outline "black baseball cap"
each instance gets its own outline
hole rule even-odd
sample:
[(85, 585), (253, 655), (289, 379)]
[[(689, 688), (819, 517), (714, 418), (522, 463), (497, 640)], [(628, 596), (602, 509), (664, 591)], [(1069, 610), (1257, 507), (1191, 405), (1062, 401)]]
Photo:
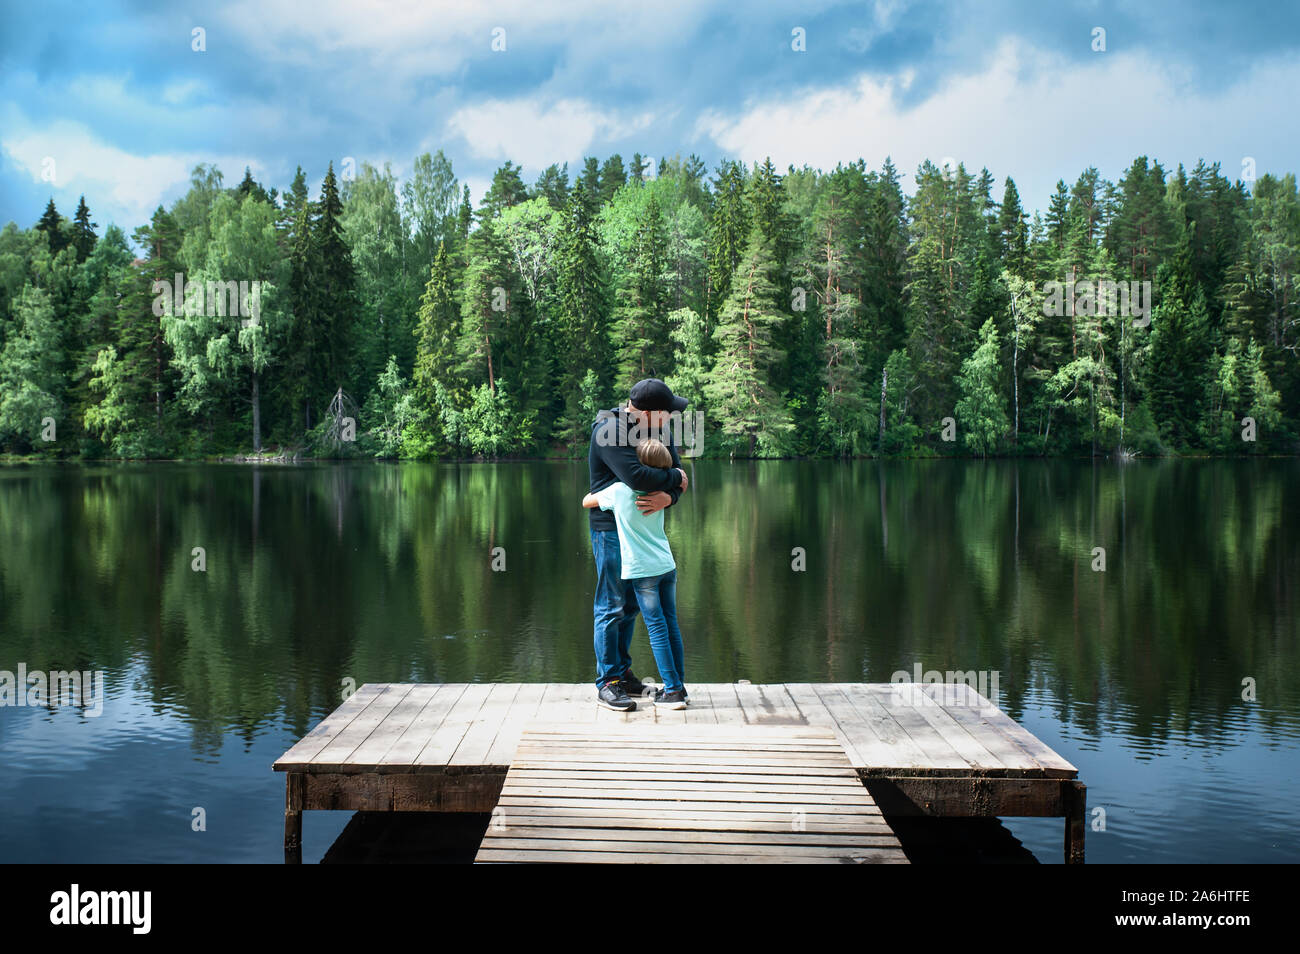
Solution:
[(645, 411), (684, 411), (689, 401), (683, 397), (674, 395), (670, 388), (661, 380), (656, 378), (650, 378), (639, 381), (631, 387), (630, 401), (637, 409)]

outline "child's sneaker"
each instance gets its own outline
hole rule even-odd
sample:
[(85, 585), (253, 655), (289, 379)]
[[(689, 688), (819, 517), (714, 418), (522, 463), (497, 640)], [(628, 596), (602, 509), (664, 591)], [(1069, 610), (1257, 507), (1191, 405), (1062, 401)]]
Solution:
[(686, 708), (687, 702), (684, 691), (681, 689), (668, 692), (661, 688), (655, 691), (654, 700), (655, 707), (677, 710)]

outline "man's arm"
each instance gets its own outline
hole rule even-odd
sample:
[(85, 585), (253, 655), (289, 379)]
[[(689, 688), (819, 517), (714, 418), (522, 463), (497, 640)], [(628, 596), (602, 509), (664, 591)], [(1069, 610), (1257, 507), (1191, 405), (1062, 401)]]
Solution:
[(666, 470), (674, 479), (673, 485), (666, 491), (653, 492), (640, 496), (636, 499), (636, 506), (642, 514), (648, 516), (675, 504), (679, 499), (681, 494), (687, 487), (689, 482), (684, 470), (680, 465), (680, 461), (675, 447), (668, 445), (675, 466)]
[(583, 508), (590, 509), (598, 507), (599, 505), (595, 494), (589, 493), (583, 497), (582, 504)]

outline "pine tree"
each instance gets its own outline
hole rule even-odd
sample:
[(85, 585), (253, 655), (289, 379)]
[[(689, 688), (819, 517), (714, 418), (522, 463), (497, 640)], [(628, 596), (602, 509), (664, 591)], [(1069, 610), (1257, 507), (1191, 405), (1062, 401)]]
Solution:
[(588, 205), (588, 215), (594, 218), (601, 204), (600, 173), (599, 163), (596, 157), (585, 157), (583, 170), (575, 184), (575, 191), (579, 188)]
[[(131, 333), (119, 337), (119, 345), (124, 339), (133, 340), (139, 353), (142, 371), (150, 381), (149, 393), (153, 404), (153, 427), (160, 436), (164, 425), (166, 407), (174, 395), (174, 371), (172, 367), (172, 351), (166, 342), (160, 317), (152, 308), (154, 282), (173, 283), (181, 265), (179, 257), (182, 245), (181, 231), (174, 217), (159, 206), (154, 212), (150, 224), (137, 230), (133, 237), (137, 245), (145, 249), (147, 254), (144, 275), (150, 299), (146, 312), (139, 303), (133, 305), (124, 303), (120, 312), (123, 322), (132, 328)], [(133, 347), (126, 343), (127, 354)]]
[(865, 391), (866, 379), (859, 342), (855, 339), (833, 338), (823, 344), (823, 387), (819, 396), (818, 411), (818, 427), (826, 449), (837, 456), (858, 454), (866, 430), (868, 399)]
[(70, 240), (70, 244), (75, 248), (78, 264), (85, 262), (94, 250), (97, 239), (95, 231), (97, 224), (90, 221), (90, 213), (83, 194), (79, 201), (74, 217)]
[(151, 224), (136, 231), (135, 240), (147, 249), (149, 257), (139, 268), (124, 268), (113, 288), (114, 305), (111, 323), (111, 341), (96, 351), (87, 385), (91, 396), (83, 412), (84, 427), (107, 445), (113, 454), (124, 457), (163, 456), (172, 447), (172, 416), (168, 400), (173, 376), (170, 367), (171, 351), (163, 339), (159, 316), (153, 314), (153, 276), (168, 268), (165, 251), (174, 241), (166, 236), (175, 226), (161, 207), (155, 213)]
[(503, 373), (504, 354), (511, 310), (520, 305), (511, 294), (509, 253), (497, 232), (494, 220), (487, 218), (470, 237), (461, 300), (461, 331), (457, 347), (460, 373), (470, 388), (477, 388), (482, 382), (493, 394)]
[(785, 402), (793, 387), (795, 377), (802, 365), (802, 356), (796, 352), (802, 339), (803, 320), (791, 307), (794, 285), (790, 265), (794, 253), (797, 224), (789, 210), (781, 176), (777, 174), (769, 156), (761, 166), (756, 165), (748, 187), (749, 219), (772, 242), (777, 261), (778, 297), (784, 317), (774, 330), (774, 344), (786, 358), (773, 371), (772, 384)]
[(456, 436), (448, 435), (442, 426), (440, 401), (448, 399), (455, 380), (460, 323), (459, 304), (456, 299), (450, 259), (445, 244), (440, 244), (432, 263), (413, 331), (416, 340), (415, 361), (410, 392), (407, 401), (410, 419), (403, 438), (403, 453), (411, 457), (422, 458), (449, 448)]
[(331, 162), (322, 186), (319, 215), (313, 239), (318, 264), (314, 271), (319, 309), (313, 316), (313, 356), (316, 364), (311, 380), (313, 402), (320, 401), (322, 407), (339, 387), (350, 393), (361, 383), (354, 378), (354, 331), (357, 321), (356, 276), (350, 249), (344, 239), (342, 221), (342, 204)]
[(814, 246), (811, 275), (822, 322), (815, 353), (820, 359), (817, 393), (813, 401), (819, 435), (833, 454), (854, 453), (864, 424), (865, 372), (861, 341), (866, 331), (862, 299), (867, 261), (865, 254), (869, 193), (875, 190), (865, 177), (862, 162), (846, 165), (840, 164), (827, 178), (826, 187), (813, 211)]
[(515, 166), (511, 161), (507, 161), (495, 172), (490, 186), (477, 212), (479, 221), (483, 222), (499, 217), (504, 210), (528, 200), (528, 191), (521, 177), (521, 167)]
[(286, 333), (284, 372), (285, 394), (293, 419), (300, 419), (304, 435), (313, 428), (313, 400), (323, 400), (326, 394), (322, 384), (327, 381), (325, 358), (320, 349), (319, 333), (321, 323), (325, 321), (324, 308), (327, 304), (319, 295), (321, 260), (317, 249), (312, 205), (298, 189), (299, 181), (297, 177), (290, 194), (294, 196), (295, 216), (290, 233), (289, 274), (286, 290), (289, 326)]
[(563, 209), (567, 203), (570, 190), (568, 178), (568, 166), (567, 161), (562, 168), (553, 163), (547, 167), (539, 177), (530, 193), (531, 196), (545, 198), (551, 208), (558, 211)]
[(951, 412), (954, 380), (960, 365), (959, 353), (966, 348), (969, 335), (964, 275), (970, 251), (958, 242), (964, 230), (963, 219), (975, 214), (970, 204), (969, 177), (960, 165), (955, 174), (947, 175), (927, 160), (918, 171), (917, 192), (911, 203), (912, 218), (909, 255), (911, 267), (908, 287), (908, 349), (919, 389), (913, 404), (917, 418), (925, 428), (937, 428), (941, 418)]
[(629, 181), (634, 184), (639, 185), (644, 184), (647, 175), (647, 171), (649, 164), (645, 159), (640, 152), (636, 152), (633, 157), (632, 163), (630, 169)]
[(413, 382), (417, 396), (427, 409), (434, 406), (434, 385), (439, 382), (449, 389), (454, 387), (454, 371), (460, 320), (459, 309), (453, 292), (450, 260), (444, 245), (440, 245), (434, 259), (421, 301), (414, 332), (417, 342)]
[(597, 254), (598, 239), (590, 215), (584, 186), (580, 184), (568, 202), (556, 252), (556, 306), (553, 314), (557, 329), (558, 369), (557, 387), (565, 402), (563, 413), (557, 422), (556, 437), (568, 443), (585, 433), (591, 422), (583, 419), (581, 383), (590, 372), (595, 374), (595, 388), (604, 389), (610, 383), (605, 348), (608, 337), (608, 294)]
[(58, 213), (52, 198), (50, 198), (43, 214), (37, 224), (36, 229), (44, 233), (47, 238), (51, 257), (56, 256), (68, 243), (68, 238), (64, 230), (62, 218)]
[(727, 162), (720, 165), (715, 182), (714, 201), (708, 234), (708, 284), (705, 319), (709, 326), (730, 292), (732, 275), (743, 253), (750, 229), (744, 193), (744, 180), (742, 168), (738, 162)]
[(305, 175), (300, 164), (298, 165), (290, 187), (285, 193), (280, 218), (280, 228), (287, 234), (292, 233), (299, 216), (300, 211), (306, 207), (311, 215), (309, 195)]
[(1146, 388), (1161, 436), (1176, 449), (1190, 447), (1194, 443), (1205, 387), (1203, 376), (1211, 350), (1208, 309), (1204, 293), (1192, 275), (1190, 245), (1185, 232), (1171, 261), (1160, 265), (1156, 281), (1161, 300), (1151, 315), (1150, 355), (1146, 378)]
[(1100, 239), (1108, 213), (1104, 199), (1107, 184), (1101, 180), (1098, 171), (1095, 167), (1089, 167), (1080, 176), (1071, 190), (1069, 202), (1068, 217), (1076, 222), (1075, 228), (1081, 233), (1083, 241), (1090, 247), (1096, 244)]
[[(1249, 237), (1249, 206), (1243, 183), (1236, 189), (1220, 173), (1219, 162), (1207, 167), (1203, 160), (1198, 162), (1186, 184), (1183, 224), (1195, 224), (1191, 241), (1193, 273), (1199, 283), (1208, 290), (1223, 289), (1228, 279), (1228, 274), (1240, 257)], [(1224, 294), (1207, 294), (1212, 324), (1217, 329), (1223, 329), (1225, 301)]]
[(469, 187), (465, 185), (461, 203), (458, 210), (456, 232), (458, 239), (458, 250), (465, 248), (470, 233), (474, 211), (472, 205)]
[(1055, 190), (1049, 201), (1049, 206), (1045, 219), (1045, 224), (1047, 236), (1058, 255), (1064, 251), (1067, 234), (1067, 227), (1069, 194), (1064, 180), (1058, 180)]
[(627, 182), (627, 174), (621, 156), (616, 153), (609, 157), (601, 167), (599, 178), (599, 200), (601, 204), (607, 204), (612, 201), (615, 195)]
[(1177, 239), (1172, 218), (1165, 200), (1166, 186), (1164, 172), (1159, 163), (1149, 163), (1144, 155), (1133, 162), (1118, 184), (1116, 204), (1105, 244), (1119, 266), (1133, 280), (1150, 281), (1154, 278), (1158, 265), (1165, 260)]
[(665, 277), (668, 268), (666, 227), (657, 198), (652, 191), (637, 217), (636, 228), (628, 258), (628, 269), (616, 291), (612, 339), (615, 349), (618, 389), (629, 388), (635, 381), (649, 377), (662, 377), (668, 373), (671, 348), (666, 321), (667, 291)]
[(872, 184), (866, 208), (865, 263), (862, 278), (862, 324), (866, 349), (864, 359), (865, 367), (875, 374), (881, 370), (889, 354), (904, 344), (906, 336), (906, 297), (908, 232), (905, 201), (900, 188), (898, 174), (890, 159), (886, 158), (882, 171)]
[(781, 186), (781, 177), (777, 174), (769, 156), (761, 166), (756, 165), (748, 187), (748, 194), (750, 214), (747, 220), (759, 226), (778, 252), (787, 247), (790, 241), (789, 233), (792, 226), (785, 208), (785, 201)]
[(96, 241), (93, 250), (81, 267), (80, 298), (84, 303), (81, 320), (75, 323), (67, 340), (69, 369), (66, 373), (67, 395), (70, 419), (76, 424), (77, 432), (74, 436), (80, 438), (87, 409), (97, 401), (89, 385), (98, 353), (106, 343), (114, 340), (114, 325), (124, 278), (129, 274), (133, 256), (124, 233), (115, 225), (108, 225), (102, 241)]
[(1011, 273), (1020, 277), (1026, 277), (1028, 273), (1028, 229), (1025, 215), (1022, 209), (1017, 189), (1013, 180), (1008, 176), (1005, 181), (1005, 185), (998, 226), (1000, 251), (1004, 262)]
[(713, 334), (718, 349), (704, 388), (712, 418), (720, 422), (724, 433), (745, 442), (750, 456), (760, 449), (767, 454), (779, 453), (787, 446), (793, 426), (783, 402), (771, 384), (772, 371), (784, 357), (773, 344), (773, 330), (783, 319), (778, 300), (778, 265), (774, 244), (757, 225), (753, 227), (744, 253), (733, 277), (733, 288), (719, 312), (718, 322)]
[(259, 201), (270, 203), (271, 198), (263, 186), (255, 181), (251, 174), (251, 168), (246, 165), (245, 176), (235, 188), (236, 199), (242, 202), (244, 198), (251, 195)]

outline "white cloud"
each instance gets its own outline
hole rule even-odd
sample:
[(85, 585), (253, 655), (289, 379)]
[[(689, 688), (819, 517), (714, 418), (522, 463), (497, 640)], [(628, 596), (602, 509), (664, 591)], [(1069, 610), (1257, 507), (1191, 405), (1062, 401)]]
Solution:
[[(260, 162), (242, 157), (171, 153), (138, 156), (106, 143), (80, 124), (60, 120), (38, 130), (7, 132), (0, 141), (0, 148), (37, 183), (47, 182), (51, 190), (65, 199), (84, 193), (92, 204), (99, 222), (116, 221), (128, 231), (147, 221), (164, 196), (188, 184), (191, 169), (200, 162), (214, 162), (228, 174), (249, 164), (257, 177), (264, 175)], [(45, 180), (45, 169), (53, 168), (53, 181)], [(6, 129), (15, 128), (7, 120)]]
[(1242, 156), (1256, 156), (1261, 172), (1289, 166), (1286, 129), (1268, 118), (1288, 109), (1288, 91), (1300, 87), (1300, 64), (1278, 60), (1258, 64), (1229, 88), (1213, 92), (1193, 90), (1188, 70), (1172, 70), (1142, 55), (1111, 52), (1068, 65), (1014, 37), (999, 43), (982, 72), (952, 78), (920, 104), (904, 109), (896, 95), (906, 88), (905, 75), (878, 81), (864, 74), (850, 85), (781, 94), (749, 103), (735, 116), (708, 111), (695, 122), (695, 135), (708, 137), (733, 156), (749, 160), (771, 156), (777, 168), (807, 164), (825, 169), (860, 157), (877, 169), (890, 154), (910, 192), (910, 180), (921, 160), (953, 157), (973, 172), (986, 165), (1000, 182), (1007, 174), (1016, 179), (1026, 206), (1043, 208), (1057, 177), (1070, 182), (1090, 163), (1114, 181), (1138, 155), (1147, 155), (1166, 164), (1221, 161), (1227, 178), (1240, 176)]
[(445, 128), (447, 135), (459, 135), (477, 158), (512, 160), (534, 175), (550, 164), (579, 161), (594, 141), (616, 139), (633, 134), (647, 127), (655, 119), (652, 113), (642, 113), (625, 118), (602, 110), (583, 100), (562, 99), (546, 105), (537, 96), (510, 100), (492, 100), (459, 109), (449, 117)]
[(169, 83), (164, 86), (161, 95), (164, 102), (174, 105), (183, 104), (205, 88), (203, 83), (193, 79)]
[[(681, 40), (685, 26), (708, 14), (697, 0), (662, 0), (650, 5), (633, 5), (612, 11), (607, 0), (498, 0), (489, 6), (480, 0), (445, 0), (434, 5), (422, 0), (315, 0), (306, 15), (299, 0), (237, 0), (224, 6), (219, 15), (226, 26), (271, 57), (317, 63), (321, 57), (345, 51), (368, 53), (379, 68), (427, 76), (445, 74), (461, 66), (470, 56), (489, 51), (494, 28), (505, 29), (507, 51), (537, 51), (542, 45), (579, 43), (599, 37), (602, 43), (616, 36), (632, 50), (652, 39), (655, 43)], [(215, 42), (210, 30), (209, 50)]]

